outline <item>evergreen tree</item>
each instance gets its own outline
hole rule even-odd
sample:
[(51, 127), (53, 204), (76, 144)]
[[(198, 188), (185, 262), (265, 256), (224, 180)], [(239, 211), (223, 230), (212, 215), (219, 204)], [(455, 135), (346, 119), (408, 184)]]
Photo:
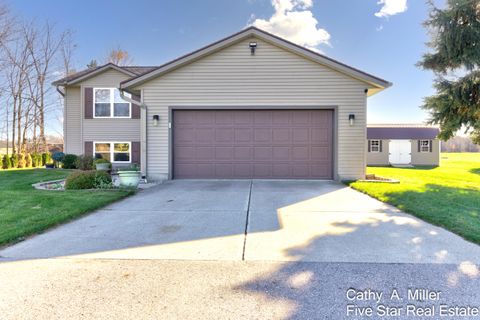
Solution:
[(443, 10), (434, 6), (433, 1), (429, 0), (431, 11), (429, 18), (424, 24), (429, 30), (431, 35), (431, 40), (428, 45), (433, 51), (425, 54), (418, 65), (425, 69), (432, 70), (436, 75), (434, 86), (437, 92), (435, 95), (425, 98), (422, 108), (429, 111), (431, 115), (430, 124), (440, 124), (441, 129), (440, 138), (447, 141), (463, 126), (472, 131), (472, 138), (475, 143), (480, 143), (480, 0), (447, 0), (447, 5)]

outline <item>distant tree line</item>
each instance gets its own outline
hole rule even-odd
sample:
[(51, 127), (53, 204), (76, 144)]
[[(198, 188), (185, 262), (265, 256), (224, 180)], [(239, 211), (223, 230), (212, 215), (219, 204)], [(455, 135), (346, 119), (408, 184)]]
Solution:
[(4, 125), (1, 129), (2, 139), (6, 140), (6, 152), (14, 154), (39, 153), (45, 152), (47, 148), (46, 133), (46, 114), (56, 108), (60, 108), (58, 97), (51, 85), (52, 80), (72, 72), (71, 61), (74, 48), (70, 31), (59, 31), (50, 21), (24, 21), (19, 17), (13, 16), (6, 6), (2, 6), (0, 10), (0, 103), (1, 110), (0, 117)]
[(444, 152), (480, 152), (480, 146), (473, 143), (472, 139), (468, 137), (460, 136), (456, 136), (443, 143), (442, 141), (441, 147), (441, 151)]

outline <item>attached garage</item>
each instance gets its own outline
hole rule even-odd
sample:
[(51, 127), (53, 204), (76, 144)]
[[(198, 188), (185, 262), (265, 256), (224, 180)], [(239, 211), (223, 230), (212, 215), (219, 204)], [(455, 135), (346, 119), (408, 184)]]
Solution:
[(308, 179), (333, 179), (333, 144), (334, 110), (311, 110), (269, 109), (267, 110), (173, 110), (173, 151), (173, 178), (223, 178)]
[(367, 98), (390, 86), (389, 82), (356, 69), (253, 27), (244, 30), (121, 83), (120, 89), (134, 95), (141, 95), (142, 112), (141, 116), (142, 170), (150, 180), (197, 178), (204, 179), (244, 178), (285, 179), (319, 179), (352, 180), (365, 177), (366, 157), (365, 145), (366, 137)]

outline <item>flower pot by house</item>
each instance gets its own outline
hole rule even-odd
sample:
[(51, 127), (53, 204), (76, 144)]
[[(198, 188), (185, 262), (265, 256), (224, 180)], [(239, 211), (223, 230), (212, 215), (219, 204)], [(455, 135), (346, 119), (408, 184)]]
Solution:
[(123, 187), (135, 188), (138, 187), (141, 177), (141, 172), (139, 171), (120, 171), (118, 172), (119, 176), (120, 186)]
[(95, 164), (96, 170), (103, 171), (108, 171), (110, 168), (110, 163), (97, 163)]

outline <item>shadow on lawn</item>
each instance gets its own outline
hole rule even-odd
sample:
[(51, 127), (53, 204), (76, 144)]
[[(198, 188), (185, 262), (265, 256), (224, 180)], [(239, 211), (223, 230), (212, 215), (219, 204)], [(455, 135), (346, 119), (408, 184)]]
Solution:
[(387, 198), (387, 202), (432, 224), (443, 227), (461, 236), (466, 239), (475, 243), (480, 244), (480, 192), (475, 189), (460, 188), (448, 187), (436, 184), (427, 184), (424, 191), (408, 191), (390, 192), (383, 195)]
[(468, 171), (471, 173), (480, 175), (480, 168), (474, 168)]

